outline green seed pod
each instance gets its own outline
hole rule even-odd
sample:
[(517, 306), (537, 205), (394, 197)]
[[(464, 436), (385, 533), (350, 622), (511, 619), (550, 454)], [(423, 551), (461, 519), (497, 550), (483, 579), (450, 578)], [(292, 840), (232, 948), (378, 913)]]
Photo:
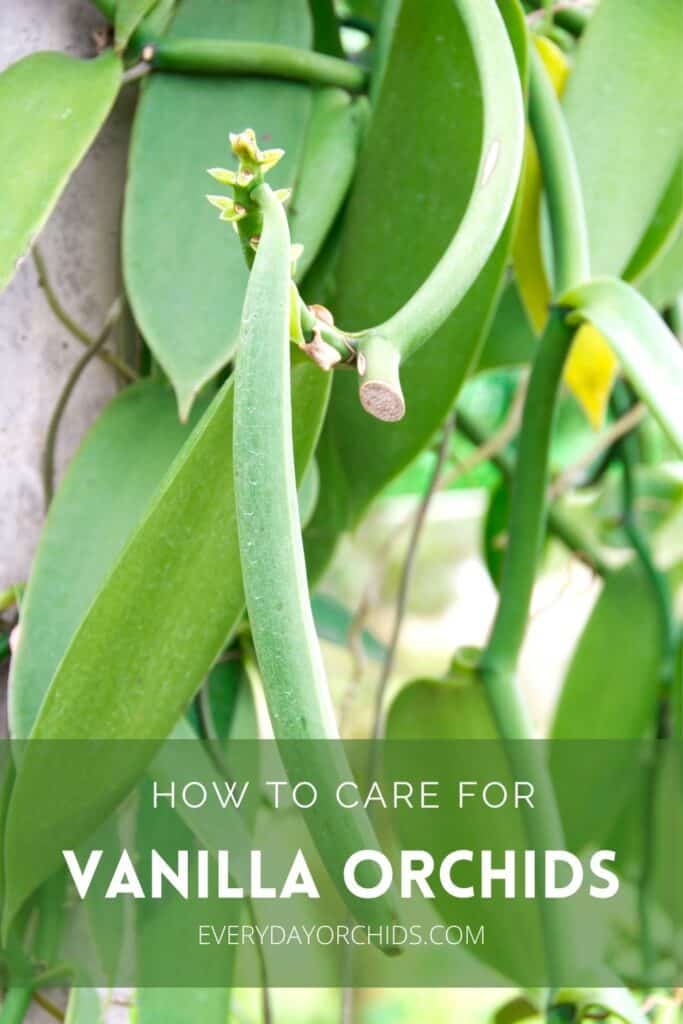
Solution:
[(263, 216), (263, 230), (247, 289), (236, 365), (234, 427), (235, 490), (243, 579), (253, 639), (275, 736), (290, 783), (304, 778), (317, 786), (318, 801), (307, 813), (307, 823), (323, 862), (352, 913), (362, 922), (375, 928), (393, 923), (397, 916), (392, 893), (373, 901), (353, 897), (342, 884), (343, 865), (353, 852), (379, 845), (365, 812), (335, 811), (337, 785), (352, 775), (340, 743), (304, 742), (339, 739), (309, 599), (294, 470), (289, 389), (290, 239), (286, 216), (274, 193), (265, 184), (251, 193)]

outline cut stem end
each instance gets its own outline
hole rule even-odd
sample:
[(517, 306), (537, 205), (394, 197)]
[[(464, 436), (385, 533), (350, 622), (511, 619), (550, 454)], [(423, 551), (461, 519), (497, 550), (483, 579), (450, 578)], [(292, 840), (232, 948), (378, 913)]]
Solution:
[(376, 380), (369, 380), (360, 385), (360, 401), (366, 412), (378, 419), (387, 422), (395, 422), (401, 420), (405, 413), (405, 402), (401, 391), (392, 387), (385, 382)]
[(399, 377), (400, 357), (399, 351), (384, 338), (376, 336), (368, 338), (359, 350), (357, 364), (361, 380), (360, 389), (360, 399), (362, 407), (371, 415), (380, 420), (387, 422), (397, 422), (403, 418), (406, 408)]

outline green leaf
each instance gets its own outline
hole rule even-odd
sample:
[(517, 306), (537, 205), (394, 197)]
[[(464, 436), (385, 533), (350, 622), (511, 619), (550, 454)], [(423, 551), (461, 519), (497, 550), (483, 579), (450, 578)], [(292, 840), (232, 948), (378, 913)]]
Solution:
[(586, 208), (593, 273), (619, 274), (630, 259), (653, 217), (680, 155), (680, 126), (683, 121), (683, 12), (679, 0), (661, 0), (656, 4), (643, 4), (641, 0), (602, 0), (591, 19), (578, 49), (576, 63), (565, 92), (564, 105), (576, 155)]
[(115, 49), (120, 53), (125, 50), (132, 35), (142, 20), (156, 4), (157, 0), (117, 0), (115, 15)]
[(397, 740), (420, 739), (447, 740), (492, 740), (497, 738), (498, 734), (487, 700), (483, 686), (474, 671), (474, 657), (472, 666), (467, 666), (460, 657), (444, 679), (417, 679), (403, 686), (391, 704), (387, 718), (386, 734), (388, 739)]
[(625, 279), (631, 281), (640, 280), (673, 242), (683, 219), (683, 161), (679, 161), (661, 198), (654, 216), (624, 272)]
[(657, 309), (662, 310), (673, 303), (683, 290), (683, 225), (681, 225), (672, 243), (659, 257), (639, 284), (640, 291)]
[(102, 1024), (104, 1018), (102, 1004), (97, 990), (84, 988), (72, 988), (70, 991), (65, 1020), (65, 1024)]
[[(479, 164), (466, 209), (444, 252), (408, 300), (379, 324), (364, 330), (358, 340), (359, 351), (367, 360), (360, 391), (361, 401), (365, 408), (383, 420), (395, 421), (403, 416), (405, 410), (397, 382), (382, 384), (393, 360), (395, 375), (398, 359), (402, 363), (446, 323), (485, 266), (506, 226), (513, 206), (522, 167), (524, 143), (524, 119), (523, 94), (514, 49), (495, 0), (457, 0), (456, 5), (477, 69), (483, 118), (479, 151)], [(393, 392), (399, 401), (392, 409), (386, 407), (384, 398), (374, 407), (378, 390), (385, 397)], [(508, 15), (517, 10), (507, 5)]]
[(112, 106), (120, 86), (122, 70), (120, 59), (110, 51), (95, 60), (86, 61), (51, 52), (34, 54), (15, 63), (0, 74), (0, 107), (3, 111), (0, 127), (0, 194), (2, 206), (0, 221), (0, 291), (9, 283), (20, 259), (28, 250), (45, 223), (70, 177), (91, 144)]
[[(182, 417), (186, 416), (199, 389), (230, 360), (236, 343), (247, 277), (243, 256), (226, 224), (215, 218), (204, 197), (211, 185), (205, 169), (221, 164), (228, 149), (228, 132), (253, 127), (262, 143), (285, 148), (286, 156), (273, 172), (271, 184), (276, 188), (295, 183), (301, 160), (311, 102), (311, 91), (307, 86), (284, 81), (172, 74), (159, 75), (146, 83), (135, 119), (124, 218), (123, 256), (125, 280), (133, 311), (144, 337), (174, 384)], [(169, 36), (194, 36), (278, 42), (306, 48), (310, 41), (311, 29), (306, 0), (258, 0), (237, 4), (217, 4), (211, 0), (185, 0), (171, 25)]]
[(564, 682), (552, 729), (553, 739), (642, 739), (653, 719), (658, 685), (658, 671), (661, 654), (661, 629), (650, 583), (638, 563), (631, 563), (609, 575), (574, 652)]
[[(405, 0), (394, 32), (391, 53), (352, 194), (338, 268), (338, 291), (332, 306), (337, 321), (352, 330), (385, 320), (413, 294), (442, 255), (468, 205), (479, 163), (482, 132), (482, 108), (477, 69), (464, 25), (452, 0), (434, 0), (427, 20), (420, 0)], [(454, 402), (483, 340), (500, 286), (509, 245), (507, 230), (468, 295), (442, 328), (402, 366), (401, 379), (407, 410), (404, 420), (390, 425), (371, 419), (360, 407), (357, 382), (350, 374), (335, 374), (331, 403), (318, 454), (321, 474), (321, 493), (316, 512), (306, 534), (309, 571), (314, 578), (328, 560), (341, 533), (354, 527), (374, 497), (429, 443)], [(516, 25), (520, 13), (517, 5), (506, 4), (501, 8)]]
[[(401, 689), (388, 710), (386, 736), (391, 741), (411, 740), (450, 741), (448, 778), (475, 778), (484, 765), (501, 781), (509, 780), (511, 770), (502, 745), (491, 743), (472, 743), (467, 741), (494, 741), (499, 736), (482, 683), (476, 670), (478, 652), (467, 648), (457, 653), (447, 676), (442, 679), (422, 679), (411, 682)], [(520, 901), (506, 908), (505, 929), (500, 928), (500, 910), (493, 901), (457, 902), (437, 893), (434, 905), (444, 923), (486, 927), (487, 942), (481, 949), (473, 947), (471, 951), (511, 979), (523, 975), (525, 963), (543, 963), (539, 923), (534, 906)], [(397, 812), (395, 819), (402, 848), (427, 848), (437, 862), (456, 846), (465, 849), (485, 846), (495, 851), (510, 848), (523, 849), (526, 844), (519, 813), (503, 809), (489, 816), (473, 803), (473, 807), (455, 821), (445, 819), (427, 830), (415, 815)], [(419, 770), (435, 780), (439, 771), (436, 764), (427, 769), (422, 763)], [(509, 934), (525, 935), (524, 949), (509, 941)], [(389, 743), (385, 757), (391, 758), (392, 747)], [(398, 742), (393, 749), (401, 750)]]
[[(317, 633), (321, 639), (341, 647), (349, 647), (349, 636), (353, 623), (353, 613), (329, 594), (316, 594), (312, 599), (312, 605)], [(371, 631), (364, 629), (361, 638), (364, 651), (367, 657), (378, 662), (382, 662), (386, 655), (386, 648)]]
[[(12, 663), (10, 694), (10, 726), (14, 738), (28, 737), (50, 682), (78, 626), (145, 511), (190, 429), (179, 424), (172, 392), (159, 382), (147, 381), (125, 390), (108, 406), (84, 440), (53, 501), (21, 607), (21, 642)], [(199, 408), (192, 425), (199, 419)]]
[[(564, 682), (552, 729), (552, 738), (556, 740), (639, 740), (648, 734), (654, 721), (659, 685), (659, 671), (662, 655), (662, 632), (651, 585), (639, 563), (631, 563), (609, 575), (573, 654)], [(639, 766), (633, 763), (632, 744), (611, 746), (610, 756), (606, 762), (596, 744), (582, 745), (583, 756), (577, 756), (575, 778), (568, 780), (562, 768), (562, 750), (550, 762), (560, 765), (558, 799), (562, 807), (565, 833), (571, 848), (581, 848), (584, 842), (606, 834), (639, 783)], [(586, 790), (592, 793), (590, 802), (583, 798)]]
[[(226, 950), (223, 965), (225, 987), (184, 988), (160, 988), (142, 987), (137, 990), (135, 1024), (227, 1024), (237, 949), (231, 947)], [(201, 847), (202, 841), (192, 833), (191, 816), (182, 816), (172, 807), (157, 807), (151, 812), (151, 780), (147, 778), (138, 810), (137, 835), (140, 849), (156, 848), (163, 856), (173, 857), (177, 850)], [(138, 911), (138, 945), (137, 954), (141, 978), (145, 976), (145, 959), (150, 956), (153, 964), (158, 964), (158, 949), (163, 949), (164, 937), (169, 929), (188, 928), (188, 935), (200, 924), (205, 913), (196, 902), (181, 908), (170, 901), (163, 901), (155, 907), (141, 905)], [(225, 920), (235, 926), (239, 924), (242, 909), (238, 904), (226, 907)], [(181, 759), (171, 752), (169, 760), (177, 766)], [(231, 843), (237, 838), (233, 833)]]
[(537, 340), (522, 302), (516, 282), (512, 281), (504, 289), (492, 323), (476, 366), (476, 372), (499, 369), (503, 367), (516, 366), (531, 363), (536, 350)]
[(615, 279), (604, 278), (578, 287), (562, 296), (559, 303), (574, 308), (573, 320), (589, 321), (604, 335), (621, 362), (624, 372), (634, 389), (648, 406), (679, 452), (683, 453), (683, 406), (680, 399), (680, 390), (683, 383), (683, 354), (676, 338), (656, 312), (631, 286)]
[(309, 464), (298, 488), (298, 495), (299, 513), (302, 529), (303, 529), (313, 515), (318, 498), (319, 492), (319, 473), (316, 460), (314, 458)]
[[(242, 614), (243, 596), (234, 511), (231, 449), (233, 388), (229, 380), (183, 447), (146, 513), (86, 614), (54, 676), (31, 735), (36, 738), (163, 738), (168, 734), (210, 668)], [(293, 369), (294, 441), (299, 474), (303, 473), (314, 449), (327, 398), (328, 378), (311, 363), (297, 360)], [(130, 695), (131, 666), (135, 666), (135, 700)], [(159, 700), (159, 680), (164, 679), (164, 701)], [(106, 649), (106, 675), (101, 672)]]
[[(186, 442), (80, 624), (56, 670), (30, 735), (34, 739), (115, 739), (160, 740), (169, 735), (242, 616), (244, 602), (234, 505), (232, 447), (233, 386), (229, 379)], [(40, 829), (46, 827), (47, 809), (38, 814), (27, 800), (49, 790), (40, 782), (59, 754), (59, 744), (26, 744), (9, 814), (6, 867), (11, 891), (5, 910), (5, 929), (20, 906), (45, 876), (45, 858), (40, 856)], [(100, 745), (84, 790), (82, 767), (65, 764), (60, 779), (62, 806), (50, 807), (55, 828), (88, 832), (123, 797), (148, 764), (156, 746), (155, 742), (131, 744), (125, 764), (117, 756), (118, 744)], [(308, 360), (297, 356), (292, 373), (294, 448), (299, 478), (312, 457), (327, 399), (328, 377)], [(101, 495), (103, 504), (110, 502), (118, 481), (113, 478)]]
[(320, 251), (350, 187), (363, 131), (367, 120), (367, 102), (363, 99), (352, 100), (348, 93), (336, 88), (326, 88), (315, 91), (299, 176), (295, 186), (295, 195), (289, 214), (293, 242), (303, 244), (304, 251), (297, 263), (297, 279), (302, 279)]

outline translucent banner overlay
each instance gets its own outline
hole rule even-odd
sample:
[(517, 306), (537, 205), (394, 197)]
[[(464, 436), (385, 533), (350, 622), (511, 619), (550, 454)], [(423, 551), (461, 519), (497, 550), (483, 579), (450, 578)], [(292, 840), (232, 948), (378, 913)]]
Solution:
[(84, 986), (156, 986), (391, 987), (683, 986), (681, 865), (683, 749), (679, 743), (434, 741), (335, 744), (311, 741), (278, 749), (274, 742), (237, 741), (224, 745), (176, 739), (163, 744), (124, 742), (5, 742), (0, 748), (3, 841), (1, 981), (26, 984), (49, 969), (51, 979)]

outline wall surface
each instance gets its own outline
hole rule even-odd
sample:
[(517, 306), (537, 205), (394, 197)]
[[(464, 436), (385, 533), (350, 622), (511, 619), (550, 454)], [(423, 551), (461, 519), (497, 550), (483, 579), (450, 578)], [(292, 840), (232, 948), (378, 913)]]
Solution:
[[(0, 297), (0, 548), (0, 588), (27, 578), (44, 516), (44, 500), (39, 468), (49, 418), (71, 367), (83, 348), (54, 316), (39, 285), (31, 256), (25, 259), (9, 287)], [(54, 289), (73, 318), (91, 333), (97, 333), (106, 313), (120, 290), (119, 259), (119, 226), (128, 139), (135, 89), (127, 88), (98, 139), (78, 169), (39, 240)], [(96, 52), (95, 34), (104, 24), (99, 13), (85, 0), (4, 0), (0, 30), (0, 70), (36, 49), (59, 49), (76, 56), (90, 57)], [(71, 399), (62, 423), (57, 450), (57, 466), (61, 472), (85, 431), (117, 387), (113, 371), (97, 359), (86, 370)]]

